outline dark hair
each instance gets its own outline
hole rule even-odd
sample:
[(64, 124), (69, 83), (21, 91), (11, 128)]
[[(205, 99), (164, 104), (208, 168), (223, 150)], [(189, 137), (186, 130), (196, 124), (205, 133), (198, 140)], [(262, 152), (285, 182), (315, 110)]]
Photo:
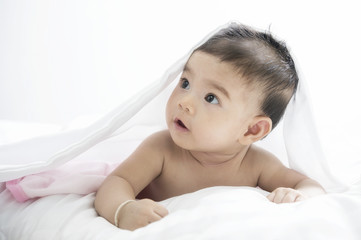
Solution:
[(278, 41), (268, 32), (260, 32), (246, 26), (232, 22), (229, 27), (222, 29), (194, 51), (205, 52), (217, 57), (222, 61), (232, 64), (235, 69), (246, 81), (246, 83), (261, 89), (263, 96), (260, 107), (263, 113), (271, 119), (273, 128), (278, 124), (284, 113), (288, 103), (295, 92), (298, 84), (298, 77), (294, 62), (284, 42)]

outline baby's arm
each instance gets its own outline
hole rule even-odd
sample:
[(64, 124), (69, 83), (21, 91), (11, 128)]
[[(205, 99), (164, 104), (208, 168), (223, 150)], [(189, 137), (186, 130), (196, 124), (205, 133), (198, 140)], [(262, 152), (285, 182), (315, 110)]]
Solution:
[[(115, 214), (119, 206), (129, 200), (134, 200), (138, 193), (142, 190), (154, 179), (161, 174), (163, 163), (163, 155), (159, 149), (160, 139), (162, 134), (156, 133), (145, 140), (129, 158), (125, 161), (107, 177), (97, 192), (94, 204), (97, 213), (115, 225)], [(132, 201), (124, 205), (120, 210), (118, 215), (118, 227), (131, 230), (141, 227), (158, 220), (168, 214), (168, 211), (161, 205), (149, 199), (144, 199), (137, 201)]]
[(258, 184), (261, 188), (270, 192), (272, 192), (268, 195), (268, 199), (273, 202), (278, 203), (294, 202), (303, 200), (307, 198), (326, 193), (322, 187), (319, 183), (296, 171), (288, 168), (283, 165), (277, 158), (269, 153), (265, 153), (261, 166), (261, 169), (259, 177)]
[(313, 180), (308, 178), (305, 178), (297, 183), (294, 187), (279, 187), (272, 191), (267, 197), (270, 201), (277, 203), (284, 203), (295, 202), (303, 200), (307, 198), (325, 193), (324, 189), (322, 188), (320, 184)]

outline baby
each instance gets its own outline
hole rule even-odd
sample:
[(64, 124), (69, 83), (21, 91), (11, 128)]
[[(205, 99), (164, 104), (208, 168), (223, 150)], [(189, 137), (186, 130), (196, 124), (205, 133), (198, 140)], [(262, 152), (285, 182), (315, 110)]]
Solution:
[(169, 129), (151, 135), (138, 147), (136, 151), (108, 176), (98, 191), (95, 200), (95, 208), (99, 214), (118, 227), (131, 230), (137, 229), (162, 218), (168, 214), (167, 209), (156, 202), (175, 196), (214, 186), (246, 186), (259, 187), (270, 192), (267, 199), (276, 203), (296, 202), (315, 195), (324, 193), (323, 189), (318, 183), (299, 173), (286, 167), (272, 154), (252, 144), (268, 135), (280, 120), (289, 101), (297, 88), (298, 78), (293, 61), (285, 45), (274, 39), (269, 33), (262, 33), (242, 25), (234, 24), (219, 32), (194, 51), (185, 66), (179, 82), (168, 100), (166, 111), (166, 121)]

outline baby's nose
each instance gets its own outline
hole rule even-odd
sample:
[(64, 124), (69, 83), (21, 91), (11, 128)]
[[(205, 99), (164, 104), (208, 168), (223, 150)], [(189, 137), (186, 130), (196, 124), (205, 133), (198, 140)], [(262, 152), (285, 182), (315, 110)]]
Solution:
[(194, 114), (195, 110), (193, 102), (191, 99), (191, 97), (187, 96), (188, 97), (184, 97), (179, 101), (178, 106), (184, 111), (190, 114)]

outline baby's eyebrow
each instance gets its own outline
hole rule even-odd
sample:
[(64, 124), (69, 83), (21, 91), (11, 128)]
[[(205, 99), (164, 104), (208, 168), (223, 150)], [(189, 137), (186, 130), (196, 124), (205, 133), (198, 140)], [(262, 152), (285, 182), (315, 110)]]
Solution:
[(210, 81), (209, 85), (214, 88), (215, 88), (221, 92), (229, 99), (230, 99), (230, 97), (228, 91), (223, 87), (217, 83), (212, 81)]
[(191, 73), (192, 72), (187, 63), (184, 67), (183, 72), (187, 72)]

